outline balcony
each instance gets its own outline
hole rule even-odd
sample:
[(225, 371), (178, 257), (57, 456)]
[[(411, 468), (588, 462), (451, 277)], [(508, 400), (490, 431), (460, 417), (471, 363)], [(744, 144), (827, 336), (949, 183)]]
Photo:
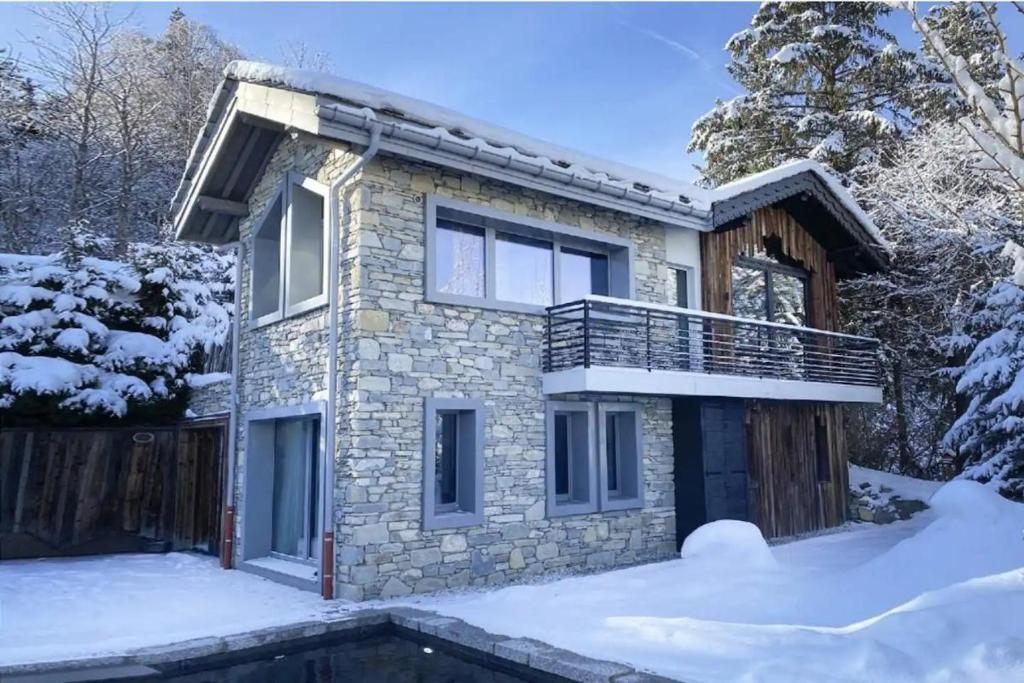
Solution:
[(876, 339), (667, 306), (592, 295), (585, 299), (547, 308), (543, 388), (545, 394), (600, 392), (681, 396), (707, 396), (868, 403), (881, 403), (881, 370)]

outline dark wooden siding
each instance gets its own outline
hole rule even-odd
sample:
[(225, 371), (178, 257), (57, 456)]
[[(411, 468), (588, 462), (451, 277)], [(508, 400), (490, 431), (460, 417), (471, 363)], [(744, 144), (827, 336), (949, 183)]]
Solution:
[[(751, 518), (767, 537), (787, 536), (838, 525), (845, 521), (848, 480), (842, 410), (840, 405), (806, 402), (784, 401), (748, 401), (746, 415), (748, 466), (752, 505)], [(820, 420), (827, 434), (828, 446), (828, 468), (819, 473), (815, 420)]]
[[(785, 536), (837, 525), (845, 521), (848, 478), (842, 406), (833, 404), (790, 401), (783, 402), (751, 400), (746, 402), (748, 468), (751, 486), (752, 517), (767, 537)], [(709, 311), (732, 315), (732, 265), (738, 256), (753, 256), (771, 240), (785, 257), (808, 271), (809, 326), (834, 331), (839, 325), (835, 267), (824, 248), (788, 212), (776, 207), (759, 209), (731, 230), (701, 234), (703, 306)], [(815, 419), (821, 421), (827, 431), (831, 481), (818, 481)]]
[(752, 257), (760, 250), (764, 250), (766, 239), (778, 240), (783, 254), (808, 271), (809, 327), (834, 331), (838, 329), (838, 315), (835, 268), (824, 249), (792, 216), (782, 209), (768, 207), (756, 211), (746, 220), (733, 229), (717, 232), (701, 234), (703, 304), (705, 310), (732, 315), (732, 266), (738, 256)]
[(39, 430), (5, 429), (0, 432), (0, 554), (3, 558), (83, 554), (145, 550), (155, 540), (161, 547), (218, 552), (225, 432), (224, 425), (205, 423), (174, 428)]

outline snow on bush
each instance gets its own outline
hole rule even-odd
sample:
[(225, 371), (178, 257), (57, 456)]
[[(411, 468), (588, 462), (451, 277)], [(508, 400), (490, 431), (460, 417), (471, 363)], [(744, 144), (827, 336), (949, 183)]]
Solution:
[(769, 569), (775, 567), (777, 563), (770, 549), (757, 526), (751, 523), (737, 520), (718, 520), (701, 526), (692, 532), (684, 541), (680, 553), (682, 559), (695, 561), (728, 571), (739, 569)]
[(101, 258), (106, 242), (96, 237), (84, 223), (69, 226), (65, 249), (47, 256), (0, 254), (0, 409), (25, 419), (55, 417), (69, 421), (86, 416), (124, 417), (134, 410), (179, 411), (188, 389), (187, 373), (200, 371), (203, 354), (224, 341), (230, 328), (229, 308), (225, 305), (232, 289), (230, 258), (196, 246), (134, 244), (122, 261)]

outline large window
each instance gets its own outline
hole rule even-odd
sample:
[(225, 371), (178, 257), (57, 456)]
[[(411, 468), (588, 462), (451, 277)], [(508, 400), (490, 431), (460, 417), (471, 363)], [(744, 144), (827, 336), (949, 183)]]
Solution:
[(317, 556), (319, 534), (317, 526), (317, 510), (319, 418), (306, 416), (275, 421), (273, 486), (271, 551), (289, 558), (310, 559)]
[[(245, 444), (244, 493), (242, 553), (245, 562), (313, 580), (320, 551), (322, 522), (320, 518), (322, 451), (322, 403), (254, 410), (248, 414), (248, 430)], [(298, 566), (306, 565), (300, 574), (281, 566)], [(292, 565), (282, 565), (280, 561), (290, 561)]]
[(628, 240), (495, 211), (451, 200), (430, 196), (427, 203), (427, 223), (426, 292), (428, 300), (444, 303), (465, 304), (531, 313), (542, 313), (547, 306), (580, 299), (591, 294), (630, 298), (632, 290), (631, 254), (632, 245)]
[(425, 402), (425, 431), (423, 478), (423, 525), (425, 529), (432, 529), (480, 524), (483, 518), (483, 464), (484, 408), (481, 401), (461, 399), (427, 398)]
[(739, 317), (762, 320), (807, 327), (807, 289), (808, 273), (802, 269), (782, 264), (763, 258), (752, 258), (740, 257), (734, 264), (732, 272), (732, 292), (733, 314)]
[(327, 262), (327, 236), (324, 217), (326, 188), (318, 182), (290, 172), (284, 184), (256, 225), (252, 242), (250, 315), (254, 324), (264, 324), (326, 304)]
[(643, 507), (643, 492), (641, 422), (642, 408), (636, 404), (618, 403), (550, 402), (547, 409), (547, 511), (549, 516), (556, 516)]

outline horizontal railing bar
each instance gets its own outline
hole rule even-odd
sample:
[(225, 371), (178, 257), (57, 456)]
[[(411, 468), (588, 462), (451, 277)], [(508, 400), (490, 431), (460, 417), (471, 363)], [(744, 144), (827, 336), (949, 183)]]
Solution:
[[(634, 315), (643, 315), (634, 312), (640, 310), (658, 311), (676, 316), (691, 317), (696, 319), (715, 320), (761, 328), (774, 328), (792, 332), (796, 331), (810, 335), (856, 340), (877, 345), (879, 340), (855, 335), (767, 321), (759, 321), (717, 313), (653, 303), (622, 299), (598, 295), (588, 295), (583, 300), (561, 304), (546, 308), (549, 314), (554, 315), (568, 311), (575, 307), (582, 312), (584, 302), (602, 304), (609, 307), (625, 309), (628, 313), (631, 309)], [(601, 307), (593, 308), (593, 312), (601, 312)]]

